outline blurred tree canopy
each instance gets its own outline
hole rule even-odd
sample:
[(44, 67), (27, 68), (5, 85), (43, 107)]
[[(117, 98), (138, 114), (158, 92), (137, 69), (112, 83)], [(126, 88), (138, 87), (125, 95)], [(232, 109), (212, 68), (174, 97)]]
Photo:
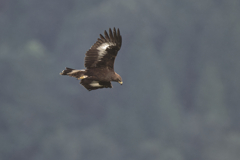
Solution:
[[(40, 160), (44, 159), (73, 160), (81, 159), (88, 160), (134, 160), (148, 159), (159, 160), (223, 160), (227, 159), (238, 160), (240, 156), (240, 107), (240, 72), (240, 23), (239, 19), (240, 11), (240, 1), (236, 0), (223, 1), (209, 0), (195, 1), (185, 0), (150, 0), (146, 1), (126, 0), (119, 1), (101, 0), (91, 0), (87, 1), (77, 0), (0, 0), (0, 70), (1, 76), (0, 83), (0, 159), (9, 160)], [(120, 85), (113, 83), (114, 88), (87, 92), (75, 79), (58, 75), (64, 67), (83, 68), (85, 53), (97, 39), (99, 34), (111, 27), (119, 27), (123, 38), (123, 44), (115, 63), (115, 70), (122, 76), (124, 84)]]

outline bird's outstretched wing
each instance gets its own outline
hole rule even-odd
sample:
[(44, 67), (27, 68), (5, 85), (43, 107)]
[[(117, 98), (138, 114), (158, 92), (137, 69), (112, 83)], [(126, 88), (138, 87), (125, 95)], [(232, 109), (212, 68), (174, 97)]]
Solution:
[(105, 37), (100, 34), (100, 38), (98, 38), (97, 42), (87, 51), (85, 59), (85, 66), (87, 69), (94, 68), (103, 68), (114, 69), (114, 62), (118, 52), (120, 50), (122, 42), (122, 37), (121, 37), (119, 29), (116, 30), (114, 27), (113, 31), (113, 33), (110, 27), (109, 29), (109, 34), (105, 31), (104, 33)]

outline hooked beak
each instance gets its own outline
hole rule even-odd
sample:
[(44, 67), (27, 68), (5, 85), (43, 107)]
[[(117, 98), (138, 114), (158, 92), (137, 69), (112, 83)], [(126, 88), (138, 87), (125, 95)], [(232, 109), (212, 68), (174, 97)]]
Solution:
[(122, 81), (119, 82), (122, 86), (123, 82)]

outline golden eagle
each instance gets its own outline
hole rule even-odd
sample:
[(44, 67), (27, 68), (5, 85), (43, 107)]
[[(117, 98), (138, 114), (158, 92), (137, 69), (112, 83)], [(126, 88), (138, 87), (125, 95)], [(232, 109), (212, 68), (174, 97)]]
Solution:
[(87, 52), (85, 58), (85, 70), (78, 70), (65, 67), (67, 68), (61, 72), (60, 75), (67, 75), (73, 77), (74, 77), (80, 80), (81, 78), (80, 84), (82, 84), (88, 91), (95, 90), (101, 88), (112, 88), (111, 80), (120, 83), (122, 86), (122, 79), (119, 74), (117, 74), (114, 70), (114, 62), (118, 52), (120, 50), (122, 42), (122, 38), (119, 30), (114, 28), (112, 33), (111, 27), (109, 30), (109, 34), (105, 31), (104, 33), (105, 37), (100, 34), (100, 39), (99, 37), (97, 41)]

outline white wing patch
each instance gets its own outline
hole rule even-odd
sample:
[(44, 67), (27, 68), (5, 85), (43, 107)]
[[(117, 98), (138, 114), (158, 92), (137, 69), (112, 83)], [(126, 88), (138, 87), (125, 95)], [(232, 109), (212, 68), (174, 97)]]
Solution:
[(105, 51), (108, 46), (110, 46), (110, 44), (108, 43), (104, 43), (100, 45), (97, 49), (101, 51)]
[(97, 48), (99, 51), (98, 61), (100, 61), (103, 56), (107, 54), (106, 49), (111, 45), (115, 45), (112, 43), (104, 43), (102, 44)]
[(98, 81), (92, 81), (89, 85), (93, 87), (100, 87), (104, 85), (100, 85)]

